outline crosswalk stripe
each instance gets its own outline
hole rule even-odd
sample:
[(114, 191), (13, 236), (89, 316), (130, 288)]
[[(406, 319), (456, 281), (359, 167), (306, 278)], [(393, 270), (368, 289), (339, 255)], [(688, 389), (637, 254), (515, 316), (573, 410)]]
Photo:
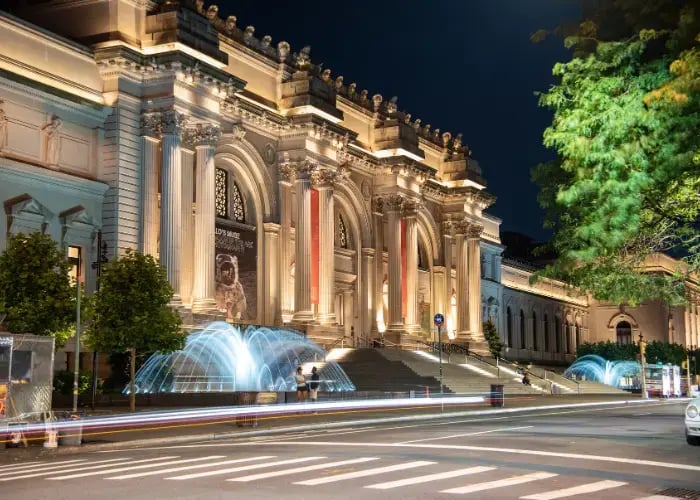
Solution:
[(425, 461), (414, 461), (390, 466), (347, 473), (326, 477), (322, 477), (294, 483), (295, 484), (312, 486), (322, 484), (368, 476), (390, 472), (409, 469), (429, 465), (435, 464), (435, 462)]
[(224, 474), (239, 472), (248, 470), (252, 470), (280, 465), (284, 465), (300, 463), (309, 461), (325, 459), (325, 456), (315, 456), (313, 457), (309, 457), (297, 458), (261, 464), (257, 464), (205, 472), (165, 478), (167, 480), (185, 480)]
[(441, 491), (441, 493), (464, 494), (491, 489), (496, 488), (515, 485), (553, 477), (557, 476), (559, 474), (543, 472), (538, 472), (520, 476), (516, 476), (506, 479), (474, 484), (462, 487), (454, 488)]
[(653, 496), (642, 497), (634, 500), (678, 500), (678, 497), (673, 497), (662, 495), (651, 495)]
[(380, 459), (375, 457), (363, 457), (361, 458), (351, 459), (342, 461), (311, 465), (311, 466), (300, 467), (284, 470), (265, 473), (254, 474), (252, 475), (229, 479), (226, 481), (246, 482), (280, 476), (317, 470), (333, 467), (373, 461)]
[(421, 476), (381, 483), (366, 486), (364, 488), (379, 489), (383, 490), (410, 485), (419, 484), (432, 481), (457, 477), (465, 475), (473, 474), (495, 470), (495, 467), (476, 466), (476, 467), (467, 468)]
[[(89, 476), (109, 474), (126, 471), (149, 468), (159, 467), (167, 465), (172, 465), (195, 462), (199, 462), (212, 459), (225, 458), (224, 456), (206, 456), (190, 459), (174, 460), (163, 462), (145, 464), (133, 466), (133, 465), (111, 469), (74, 474), (66, 476), (46, 478), (50, 480), (63, 480), (86, 477)], [(164, 457), (167, 458), (180, 458), (178, 457)], [(137, 462), (131, 462), (132, 464)]]
[(203, 468), (240, 463), (273, 458), (277, 456), (260, 456), (251, 458), (235, 459), (201, 464), (170, 468), (161, 470), (143, 472), (104, 478), (111, 480), (119, 480), (170, 473)]
[[(116, 462), (123, 462), (129, 459), (127, 458), (115, 458), (113, 459), (80, 463), (42, 469), (35, 471), (24, 471), (16, 475), (3, 476), (0, 481), (7, 481), (45, 476), (56, 474), (61, 474), (67, 472), (71, 472), (93, 468), (106, 467), (112, 466)], [(102, 465), (93, 465), (95, 464), (104, 464)]]
[(85, 462), (85, 459), (77, 459), (73, 460), (64, 461), (56, 462), (37, 462), (23, 463), (20, 465), (16, 465), (0, 467), (0, 472), (5, 473), (11, 473), (19, 471), (26, 472), (30, 470), (45, 467), (57, 466), (62, 465), (72, 464), (74, 465), (79, 462)]
[(617, 481), (605, 480), (572, 487), (521, 497), (521, 500), (552, 500), (587, 493), (591, 493), (617, 487), (626, 485), (627, 483)]

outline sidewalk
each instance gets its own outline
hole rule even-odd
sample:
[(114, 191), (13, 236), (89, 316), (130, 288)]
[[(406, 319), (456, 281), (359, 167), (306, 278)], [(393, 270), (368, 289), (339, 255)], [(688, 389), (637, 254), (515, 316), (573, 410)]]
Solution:
[[(635, 404), (659, 404), (659, 400), (645, 401), (634, 395), (549, 396), (506, 397), (504, 408), (491, 407), (489, 401), (455, 406), (446, 405), (443, 411), (433, 398), (431, 407), (420, 406), (422, 399), (414, 399), (416, 406), (396, 408), (338, 410), (317, 412), (311, 403), (302, 408), (295, 405), (277, 405), (265, 408), (270, 410), (282, 408), (283, 414), (258, 416), (256, 427), (236, 425), (242, 423), (253, 423), (250, 417), (233, 416), (215, 417), (206, 420), (198, 418), (176, 423), (160, 422), (156, 421), (136, 429), (127, 427), (91, 428), (83, 432), (83, 446), (61, 446), (51, 449), (42, 447), (42, 441), (31, 443), (28, 448), (0, 449), (0, 463), (9, 463), (44, 457), (93, 451), (99, 451), (148, 446), (159, 446), (275, 434), (292, 433), (370, 424), (398, 422), (419, 422), (444, 418), (467, 417), (488, 419), (492, 414), (519, 413), (559, 408), (575, 408)], [(113, 415), (144, 417), (155, 419), (168, 416), (180, 411), (224, 412), (225, 408), (198, 409), (190, 408), (170, 408), (155, 412), (152, 407), (147, 411), (130, 414), (122, 408), (108, 409), (100, 408), (100, 414), (113, 409)]]

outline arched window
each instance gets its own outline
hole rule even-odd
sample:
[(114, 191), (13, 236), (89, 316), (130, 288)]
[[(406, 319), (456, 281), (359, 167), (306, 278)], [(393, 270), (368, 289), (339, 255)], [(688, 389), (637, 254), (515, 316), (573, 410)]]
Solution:
[(520, 348), (525, 350), (526, 346), (526, 331), (525, 316), (523, 311), (521, 308), (520, 313)]
[(616, 326), (616, 334), (617, 344), (622, 345), (632, 344), (632, 329), (630, 323), (626, 321), (620, 321)]
[(538, 349), (538, 336), (537, 317), (536, 313), (533, 309), (532, 317), (532, 321), (533, 341), (533, 350), (537, 351)]
[(507, 332), (507, 339), (508, 347), (513, 347), (513, 334), (512, 313), (510, 307), (508, 307), (507, 310), (507, 320), (506, 324)]
[(215, 172), (215, 211), (217, 217), (226, 218), (228, 217), (228, 173), (226, 170), (217, 168)]
[(561, 353), (561, 334), (562, 336), (560, 318), (556, 316), (555, 317), (555, 352), (557, 353)]
[(232, 212), (234, 220), (238, 222), (245, 222), (245, 210), (243, 200), (239, 188), (235, 182), (231, 184), (232, 198)]
[(546, 313), (544, 316), (544, 351), (546, 352), (550, 352), (550, 345), (549, 332), (550, 328), (549, 327), (548, 316)]
[(348, 238), (347, 231), (342, 215), (339, 214), (337, 221), (338, 243), (339, 247), (347, 249), (348, 247)]

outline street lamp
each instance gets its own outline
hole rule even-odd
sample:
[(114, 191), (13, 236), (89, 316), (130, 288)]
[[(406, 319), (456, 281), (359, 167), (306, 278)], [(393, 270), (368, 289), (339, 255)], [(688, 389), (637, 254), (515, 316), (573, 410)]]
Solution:
[[(96, 290), (99, 290), (102, 266), (108, 262), (107, 254), (108, 250), (108, 246), (106, 242), (102, 240), (102, 233), (100, 229), (97, 235), (97, 257), (96, 261), (92, 263), (92, 268), (96, 270)], [(97, 379), (97, 367), (98, 355), (97, 351), (93, 351), (92, 370), (92, 382), (91, 393), (92, 391), (91, 407), (94, 411), (96, 403)]]
[(690, 358), (690, 353), (695, 351), (696, 346), (692, 345), (686, 345), (686, 358), (687, 380), (687, 396), (690, 397), (691, 395), (691, 374), (690, 369), (691, 371)]
[(639, 337), (640, 356), (641, 372), (641, 379), (642, 399), (648, 399), (648, 395), (646, 385), (645, 355), (646, 345), (646, 341), (644, 341), (642, 334), (640, 330)]

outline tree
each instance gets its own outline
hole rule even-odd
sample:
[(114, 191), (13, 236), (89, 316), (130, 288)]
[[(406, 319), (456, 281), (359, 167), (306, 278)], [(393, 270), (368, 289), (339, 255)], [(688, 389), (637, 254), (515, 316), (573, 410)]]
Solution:
[(483, 330), (484, 336), (488, 344), (489, 352), (495, 357), (499, 357), (501, 353), (504, 346), (503, 342), (501, 342), (500, 337), (497, 331), (495, 326), (491, 320), (489, 320), (483, 323)]
[(10, 237), (5, 251), (0, 256), (0, 307), (6, 316), (5, 321), (10, 332), (21, 333), (31, 333), (36, 335), (53, 336), (57, 347), (61, 347), (73, 333), (76, 310), (76, 296), (75, 287), (71, 284), (69, 274), (70, 264), (65, 254), (59, 250), (55, 242), (46, 234), (37, 232), (26, 235), (20, 233)]
[(173, 290), (167, 280), (165, 270), (150, 256), (128, 250), (124, 256), (105, 265), (102, 270), (99, 290), (94, 294), (93, 318), (87, 329), (88, 341), (95, 350), (109, 353), (130, 352), (130, 409), (135, 411), (135, 369), (137, 353), (170, 352), (184, 348), (185, 336), (181, 331), (181, 320), (177, 312), (168, 307), (173, 295)]
[[(689, 275), (700, 269), (700, 46), (700, 0), (659, 0), (651, 3), (628, 0), (584, 1), (584, 19), (572, 34), (560, 29), (573, 53), (570, 61), (556, 64), (552, 70), (559, 82), (539, 97), (540, 105), (554, 111), (552, 124), (544, 131), (544, 145), (556, 151), (558, 159), (534, 168), (532, 179), (540, 185), (539, 201), (547, 213), (545, 225), (555, 230), (554, 245), (559, 258), (540, 275), (556, 277), (594, 295), (597, 299), (634, 305), (651, 298), (679, 304), (687, 298), (684, 284)], [(668, 252), (684, 261), (672, 275), (644, 272), (641, 264), (654, 252)], [(532, 38), (541, 38), (541, 31)]]

